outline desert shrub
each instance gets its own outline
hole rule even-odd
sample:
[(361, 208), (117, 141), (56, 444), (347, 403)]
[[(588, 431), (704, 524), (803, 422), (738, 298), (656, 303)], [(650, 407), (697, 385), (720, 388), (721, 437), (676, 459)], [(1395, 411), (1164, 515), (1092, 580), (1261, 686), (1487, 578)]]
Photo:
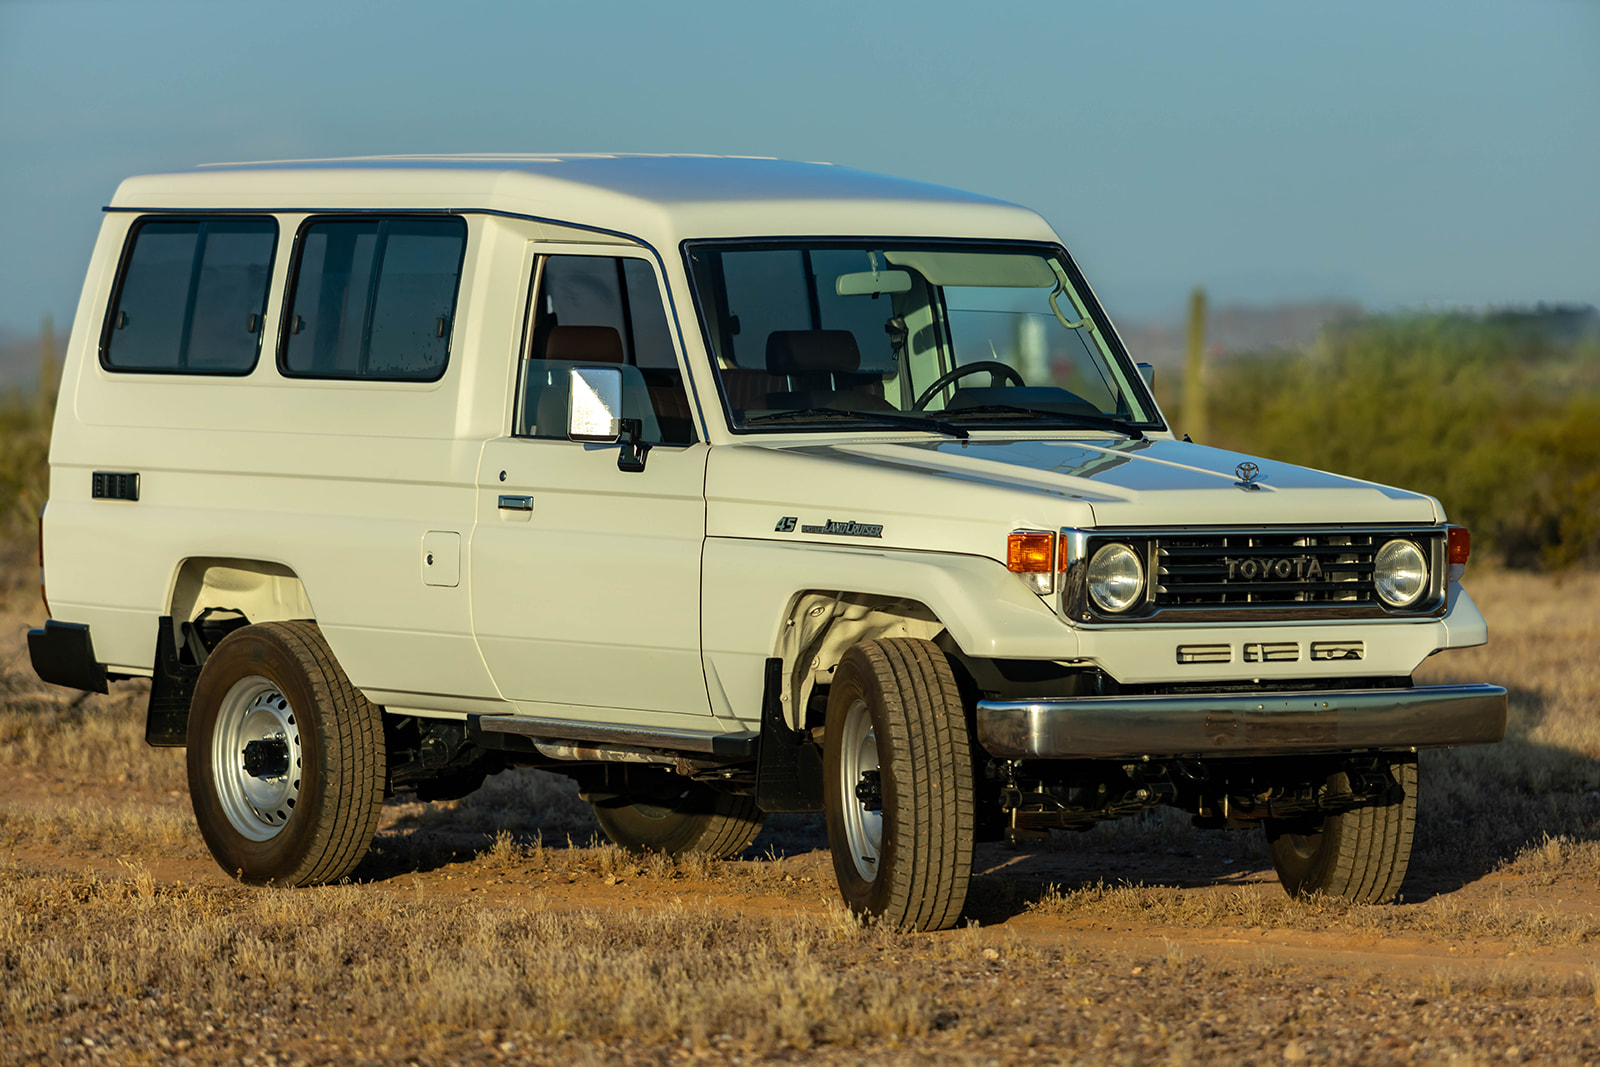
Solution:
[(36, 397), (13, 392), (0, 396), (0, 535), (14, 535), (20, 531), (31, 530), (48, 495), (48, 456), (53, 405), (45, 405)]
[(1557, 567), (1600, 560), (1600, 347), (1591, 336), (1574, 339), (1537, 328), (1534, 316), (1453, 314), (1377, 317), (1335, 324), (1305, 353), (1257, 353), (1232, 357), (1213, 367), (1208, 392), (1213, 444), (1438, 496), (1452, 518), (1471, 525), (1477, 543), (1516, 567)]

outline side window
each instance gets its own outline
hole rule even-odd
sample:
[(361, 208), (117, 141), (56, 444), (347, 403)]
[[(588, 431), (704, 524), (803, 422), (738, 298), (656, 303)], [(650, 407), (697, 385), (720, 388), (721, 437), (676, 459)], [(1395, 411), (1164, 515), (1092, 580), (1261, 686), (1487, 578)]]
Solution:
[(466, 223), (460, 218), (315, 220), (302, 227), (297, 253), (292, 298), (285, 314), (284, 342), (279, 363), (282, 373), (294, 377), (415, 381), (437, 381), (446, 366), (466, 240)]
[(257, 359), (277, 236), (275, 219), (232, 217), (209, 219), (143, 219), (132, 229), (102, 339), (101, 362), (109, 371), (239, 375), (252, 371)]
[(624, 376), (624, 417), (641, 419), (645, 440), (665, 444), (690, 444), (696, 440), (692, 415), (659, 287), (649, 263), (632, 257), (545, 256), (536, 277), (529, 336), (521, 370), (515, 433), (520, 436), (559, 438), (566, 437), (567, 383), (571, 367), (597, 363), (622, 365)]

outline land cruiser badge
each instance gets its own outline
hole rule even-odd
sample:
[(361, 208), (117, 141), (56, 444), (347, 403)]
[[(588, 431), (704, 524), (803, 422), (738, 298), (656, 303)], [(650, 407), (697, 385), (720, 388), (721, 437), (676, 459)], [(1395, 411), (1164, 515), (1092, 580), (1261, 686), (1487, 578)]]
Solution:
[[(881, 524), (867, 524), (854, 521), (830, 520), (820, 525), (803, 525), (799, 527), (800, 533), (860, 537), (881, 538), (883, 528)], [(775, 532), (792, 532), (796, 529), (797, 517), (786, 516), (781, 518), (775, 527)]]

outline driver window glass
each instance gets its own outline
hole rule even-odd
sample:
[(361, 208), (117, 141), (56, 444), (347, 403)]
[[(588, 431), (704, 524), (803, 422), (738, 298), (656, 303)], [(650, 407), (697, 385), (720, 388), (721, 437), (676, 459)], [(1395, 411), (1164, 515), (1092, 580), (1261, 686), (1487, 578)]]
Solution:
[(619, 366), (624, 374), (623, 417), (640, 419), (646, 443), (686, 445), (697, 441), (691, 410), (656, 275), (648, 262), (637, 258), (558, 255), (545, 257), (536, 276), (529, 335), (521, 367), (514, 432), (517, 436), (565, 439), (570, 369), (581, 366)]

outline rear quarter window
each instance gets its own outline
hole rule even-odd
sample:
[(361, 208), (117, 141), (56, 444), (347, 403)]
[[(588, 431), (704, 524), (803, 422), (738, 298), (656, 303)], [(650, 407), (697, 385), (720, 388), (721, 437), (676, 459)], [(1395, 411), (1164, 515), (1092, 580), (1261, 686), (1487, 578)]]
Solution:
[(108, 370), (126, 372), (238, 375), (250, 373), (257, 361), (278, 232), (277, 222), (270, 217), (158, 218), (140, 218), (130, 230), (102, 337), (101, 362)]
[(467, 234), (465, 221), (453, 218), (311, 219), (299, 232), (290, 304), (286, 310), (279, 366), (290, 377), (430, 382), (441, 377), (447, 364)]

